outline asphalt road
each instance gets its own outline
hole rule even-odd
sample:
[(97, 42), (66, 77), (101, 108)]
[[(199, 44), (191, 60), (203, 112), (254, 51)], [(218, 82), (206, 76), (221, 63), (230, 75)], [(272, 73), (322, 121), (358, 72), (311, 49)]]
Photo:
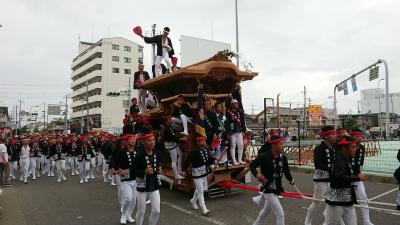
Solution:
[[(109, 225), (119, 224), (120, 215), (117, 200), (116, 187), (105, 184), (100, 177), (85, 184), (79, 184), (78, 177), (69, 176), (67, 181), (60, 184), (56, 183), (56, 178), (42, 177), (25, 185), (15, 181), (13, 187), (3, 188), (4, 192), (0, 199), (0, 203), (4, 209), (3, 216), (0, 220), (0, 225)], [(189, 203), (190, 194), (175, 190), (171, 191), (163, 187), (161, 191), (161, 212), (158, 225), (243, 225), (252, 224), (261, 208), (250, 201), (256, 193), (248, 191), (241, 191), (228, 196), (210, 199), (206, 199), (207, 206), (211, 211), (210, 216), (202, 216), (199, 211), (191, 209)], [(287, 225), (299, 225), (304, 223), (306, 209), (311, 202), (307, 200), (285, 198), (281, 200), (284, 210)], [(371, 218), (375, 225), (400, 225), (400, 216), (387, 213), (372, 211)], [(395, 185), (366, 182), (367, 193), (370, 198), (397, 187)], [(298, 187), (305, 192), (311, 192), (313, 188), (311, 175), (305, 174), (293, 173)], [(395, 192), (378, 199), (382, 202), (393, 203), (397, 193)], [(272, 213), (264, 224), (276, 224)], [(322, 210), (314, 224), (323, 224)], [(361, 224), (360, 211), (357, 210), (359, 224)], [(287, 187), (287, 191), (294, 191), (293, 187)], [(146, 218), (144, 224), (148, 224)], [(149, 207), (146, 215), (148, 215)]]

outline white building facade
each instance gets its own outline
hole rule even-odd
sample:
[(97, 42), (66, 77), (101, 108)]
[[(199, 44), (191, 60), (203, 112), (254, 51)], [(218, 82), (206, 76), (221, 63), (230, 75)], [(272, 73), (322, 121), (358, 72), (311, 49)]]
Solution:
[[(72, 81), (71, 85), (72, 93), (71, 97), (72, 101), (71, 107), (72, 111), (70, 115), (73, 123), (81, 124), (82, 118), (85, 122), (89, 113), (89, 122), (92, 128), (107, 130), (121, 130), (122, 126), (123, 115), (129, 110), (129, 104), (131, 96), (137, 96), (137, 94), (133, 89), (133, 74), (137, 70), (138, 64), (143, 62), (143, 46), (121, 37), (115, 37), (113, 38), (104, 38), (95, 43), (79, 42), (79, 54), (73, 60), (71, 67), (72, 71), (71, 76)], [(109, 96), (110, 92), (121, 94), (118, 96)]]
[[(361, 100), (359, 101), (360, 107), (360, 112), (361, 114), (372, 113), (380, 113), (380, 112), (384, 113), (386, 110), (386, 106), (385, 93), (384, 89), (372, 88), (374, 89), (369, 89), (361, 90)], [(390, 93), (389, 96), (389, 113), (394, 113), (400, 115), (400, 93)]]

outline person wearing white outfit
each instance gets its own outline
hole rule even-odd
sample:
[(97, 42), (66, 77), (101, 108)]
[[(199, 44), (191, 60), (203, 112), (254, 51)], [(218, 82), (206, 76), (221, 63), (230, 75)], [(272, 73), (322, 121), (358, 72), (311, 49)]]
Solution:
[(211, 153), (206, 143), (205, 137), (200, 136), (196, 138), (196, 145), (197, 145), (196, 149), (192, 150), (189, 154), (183, 166), (183, 172), (181, 172), (183, 176), (186, 176), (186, 171), (191, 164), (192, 168), (192, 176), (196, 189), (194, 193), (193, 197), (190, 201), (193, 209), (198, 209), (197, 202), (198, 201), (203, 214), (206, 215), (211, 211), (207, 209), (204, 198), (204, 190), (208, 190), (208, 175), (211, 171), (210, 167), (214, 162), (214, 158)]
[[(243, 137), (242, 133), (246, 131), (246, 127), (244, 119), (244, 114), (239, 108), (239, 103), (236, 99), (232, 99), (231, 102), (231, 107), (230, 111), (226, 114), (228, 126), (228, 131), (230, 135), (230, 152), (233, 164), (236, 165), (242, 164), (246, 164), (242, 159), (243, 155), (243, 151), (244, 145), (243, 141)], [(236, 159), (236, 147), (237, 149), (237, 153), (238, 157)]]
[(357, 149), (357, 145), (353, 138), (349, 136), (343, 136), (338, 143), (338, 149), (336, 153), (333, 168), (333, 170), (330, 181), (330, 189), (325, 193), (324, 197), (327, 204), (324, 214), (325, 218), (323, 225), (338, 225), (342, 220), (345, 225), (357, 225), (357, 218), (354, 206), (357, 203), (354, 189), (353, 182), (365, 180), (364, 174), (360, 173), (358, 175), (354, 175), (351, 165), (351, 159)]
[[(144, 71), (144, 66), (143, 64), (139, 64), (138, 67), (138, 72), (137, 70), (134, 74), (134, 86), (133, 84), (134, 89), (138, 90), (138, 99), (134, 98), (131, 99), (132, 103), (132, 105), (137, 106), (137, 101), (138, 103), (139, 111), (144, 112), (145, 112), (146, 108), (145, 107), (145, 99), (147, 94), (147, 90), (141, 88), (141, 84), (145, 81), (150, 79), (150, 77), (147, 71)], [(130, 110), (130, 114), (135, 113), (140, 113), (138, 112), (133, 112), (138, 110)]]
[(94, 158), (94, 153), (89, 142), (89, 141), (88, 137), (84, 134), (80, 136), (82, 142), (77, 151), (76, 152), (76, 156), (79, 163), (80, 171), (80, 182), (81, 184), (85, 182), (86, 184), (88, 181), (88, 176), (90, 168), (90, 160), (93, 156)]
[[(271, 150), (265, 152), (257, 156), (257, 158), (251, 162), (250, 169), (253, 174), (261, 184), (260, 192), (261, 190), (263, 192), (262, 197), (265, 201), (264, 205), (253, 225), (260, 225), (264, 223), (266, 217), (272, 210), (275, 216), (277, 225), (285, 225), (284, 211), (279, 201), (279, 194), (284, 191), (282, 185), (282, 176), (284, 175), (291, 185), (294, 185), (294, 180), (290, 172), (287, 159), (283, 152), (284, 146), (284, 138), (275, 135), (270, 138)], [(256, 171), (259, 166), (261, 171)]]
[(50, 149), (50, 155), (54, 161), (55, 163), (57, 177), (57, 181), (58, 183), (62, 181), (66, 180), (64, 173), (66, 169), (65, 161), (66, 149), (63, 145), (63, 139), (60, 135), (60, 137), (57, 137), (56, 144), (57, 145), (53, 145)]
[(184, 135), (188, 135), (188, 123), (193, 123), (191, 118), (192, 116), (191, 109), (188, 103), (185, 103), (185, 99), (183, 95), (178, 95), (177, 100), (173, 105), (172, 118), (173, 116), (172, 121), (174, 126), (177, 124), (182, 124), (183, 128), (183, 130), (182, 134)]
[(22, 145), (20, 151), (19, 157), (20, 173), (21, 173), (20, 177), (20, 181), (25, 183), (26, 185), (28, 182), (29, 172), (30, 158), (30, 154), (29, 139), (25, 138), (24, 140), (23, 138)]
[[(333, 164), (335, 157), (335, 149), (334, 149), (337, 138), (336, 130), (331, 126), (324, 126), (321, 130), (320, 135), (324, 140), (314, 150), (314, 162), (315, 172), (313, 177), (314, 185), (314, 193), (313, 197), (319, 200), (323, 199), (324, 194), (328, 191), (329, 187), (330, 176), (332, 172)], [(311, 225), (316, 213), (318, 209), (326, 205), (324, 203), (316, 200), (311, 203), (308, 209), (307, 216), (306, 215), (305, 225)]]
[(160, 211), (160, 195), (159, 188), (161, 184), (161, 181), (159, 177), (159, 173), (161, 169), (160, 162), (160, 158), (158, 153), (154, 149), (155, 144), (154, 133), (149, 133), (141, 136), (140, 138), (143, 143), (143, 148), (144, 150), (137, 153), (134, 164), (134, 169), (136, 178), (137, 186), (137, 196), (138, 210), (136, 216), (136, 225), (142, 225), (145, 213), (146, 207), (146, 200), (149, 199), (151, 206), (151, 212), (149, 216), (148, 225), (156, 225), (159, 217)]
[(37, 178), (35, 177), (40, 177), (40, 174), (39, 170), (41, 161), (42, 153), (41, 149), (38, 142), (38, 139), (34, 138), (36, 139), (33, 139), (31, 144), (30, 147), (30, 172), (32, 176), (32, 180), (34, 180)]
[(13, 180), (17, 179), (16, 178), (15, 173), (17, 170), (18, 169), (19, 153), (20, 148), (16, 141), (17, 140), (12, 138), (9, 140), (9, 144), (7, 146), (7, 150), (9, 158), (8, 160), (9, 172), (9, 178)]
[[(361, 173), (362, 168), (364, 164), (365, 152), (365, 146), (361, 144), (363, 133), (364, 132), (359, 129), (354, 129), (356, 130), (350, 130), (349, 133), (354, 139), (357, 145), (357, 149), (351, 161), (354, 174), (356, 176)], [(357, 181), (352, 184), (355, 186), (355, 191), (357, 199), (358, 200), (363, 201), (359, 204), (363, 206), (368, 206), (368, 204), (364, 202), (368, 201), (368, 200), (365, 189), (364, 184), (362, 181)], [(363, 219), (363, 224), (366, 225), (373, 225), (373, 224), (370, 219), (369, 209), (367, 208), (361, 208), (361, 211)]]
[(165, 121), (162, 127), (162, 141), (164, 142), (165, 148), (169, 153), (171, 158), (171, 167), (173, 171), (175, 179), (178, 180), (183, 179), (183, 178), (180, 174), (182, 166), (182, 157), (183, 157), (181, 149), (179, 147), (179, 139), (177, 135), (177, 133), (175, 129), (172, 125), (172, 116), (168, 115), (163, 117)]
[(49, 138), (48, 152), (46, 156), (47, 166), (47, 170), (49, 178), (50, 177), (54, 177), (55, 162), (53, 156), (51, 154), (51, 149), (56, 147), (56, 139), (52, 137)]
[(157, 55), (155, 61), (155, 76), (159, 76), (161, 73), (161, 60), (162, 62), (163, 58), (167, 65), (170, 72), (172, 71), (171, 67), (172, 67), (170, 59), (174, 54), (174, 51), (171, 40), (168, 36), (170, 31), (169, 27), (165, 27), (163, 31), (163, 34), (159, 35), (155, 35), (154, 37), (146, 37), (142, 35), (140, 35), (144, 40), (147, 44), (155, 44), (157, 47)]
[(136, 221), (132, 218), (132, 214), (136, 204), (137, 193), (136, 186), (136, 178), (134, 172), (134, 160), (136, 155), (136, 151), (134, 148), (136, 140), (136, 135), (132, 134), (128, 134), (122, 137), (127, 140), (127, 144), (126, 148), (121, 149), (115, 160), (115, 168), (119, 175), (121, 179), (121, 213), (120, 224), (126, 224), (126, 222), (134, 223)]

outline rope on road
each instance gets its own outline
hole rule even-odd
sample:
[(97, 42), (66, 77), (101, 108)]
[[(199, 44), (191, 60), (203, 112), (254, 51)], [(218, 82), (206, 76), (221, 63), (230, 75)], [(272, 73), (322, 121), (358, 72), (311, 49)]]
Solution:
[[(369, 209), (378, 211), (383, 212), (391, 213), (391, 214), (400, 216), (400, 212), (397, 210), (390, 209), (377, 207), (368, 206), (364, 206), (356, 204), (354, 204), (354, 207), (361, 208), (367, 208)], [(300, 190), (298, 189), (296, 185), (293, 185), (296, 190), (299, 194), (302, 199), (312, 200), (314, 201), (325, 202), (325, 200), (323, 199), (319, 199), (312, 197), (304, 196)], [(365, 201), (357, 200), (357, 202), (367, 203), (374, 204), (389, 206), (396, 207), (397, 205), (395, 204), (379, 202), (369, 201)]]
[(383, 196), (393, 192), (399, 189), (397, 187), (393, 189), (379, 195), (369, 199), (369, 201), (371, 201)]

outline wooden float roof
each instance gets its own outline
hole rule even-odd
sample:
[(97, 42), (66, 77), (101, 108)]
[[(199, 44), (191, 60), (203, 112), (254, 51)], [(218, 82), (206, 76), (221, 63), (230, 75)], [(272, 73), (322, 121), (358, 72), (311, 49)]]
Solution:
[[(142, 84), (142, 88), (147, 89), (158, 89), (161, 87), (165, 88), (165, 87), (173, 84), (177, 81), (193, 80), (194, 81), (210, 78), (214, 80), (232, 79), (238, 82), (252, 79), (259, 74), (255, 72), (249, 72), (241, 70), (225, 56), (218, 54), (210, 58), (190, 65), (179, 69), (171, 73), (167, 73), (143, 82)], [(172, 88), (176, 88), (176, 86)]]

